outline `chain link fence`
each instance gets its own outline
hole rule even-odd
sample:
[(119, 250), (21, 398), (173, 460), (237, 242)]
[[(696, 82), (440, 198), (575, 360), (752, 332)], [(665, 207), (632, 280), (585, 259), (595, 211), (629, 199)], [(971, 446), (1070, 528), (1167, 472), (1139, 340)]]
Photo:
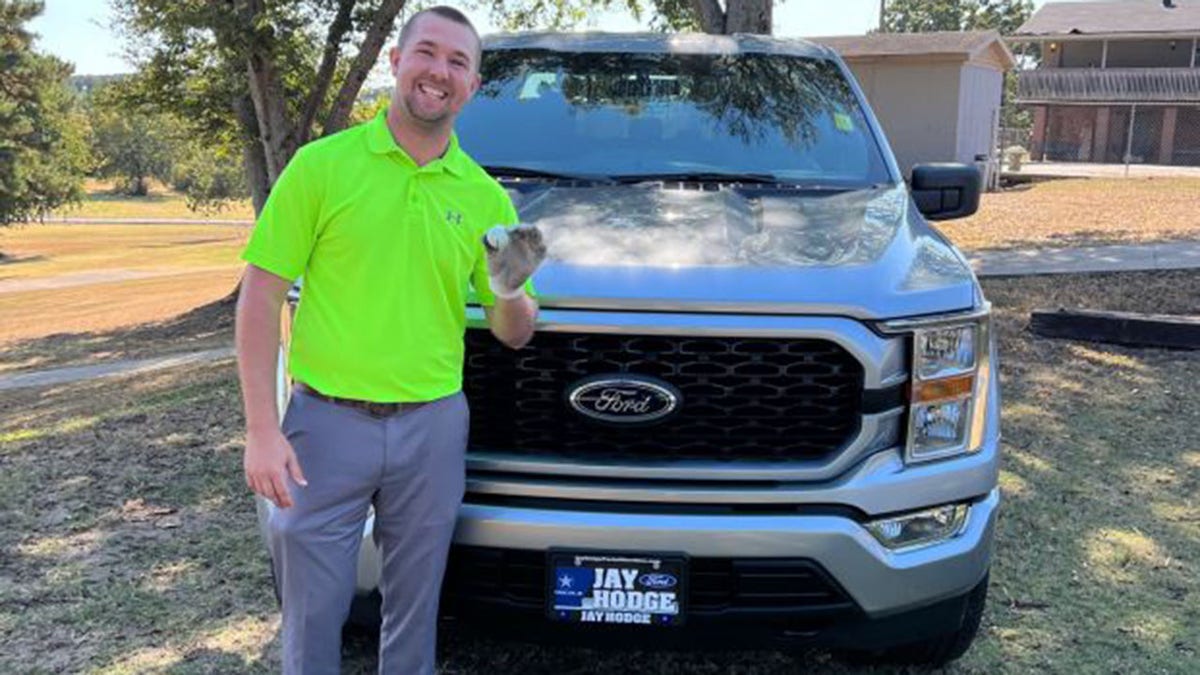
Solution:
[(1200, 106), (1128, 105), (1107, 106), (1050, 106), (1032, 107), (1033, 123), (1028, 127), (1002, 127), (998, 134), (998, 149), (1005, 171), (1018, 171), (1028, 162), (1058, 162), (1126, 165), (1200, 166)]

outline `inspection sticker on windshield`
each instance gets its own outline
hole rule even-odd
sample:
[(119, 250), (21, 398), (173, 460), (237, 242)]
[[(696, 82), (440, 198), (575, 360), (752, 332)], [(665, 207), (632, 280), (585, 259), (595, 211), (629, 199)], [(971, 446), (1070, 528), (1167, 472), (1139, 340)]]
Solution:
[(833, 112), (832, 114), (836, 128), (841, 131), (846, 132), (852, 132), (854, 129), (854, 124), (852, 119), (848, 114), (838, 111), (840, 112)]
[(641, 626), (677, 626), (683, 623), (684, 584), (687, 561), (682, 557), (648, 557), (552, 551), (548, 554), (547, 575), (547, 615), (555, 622)]

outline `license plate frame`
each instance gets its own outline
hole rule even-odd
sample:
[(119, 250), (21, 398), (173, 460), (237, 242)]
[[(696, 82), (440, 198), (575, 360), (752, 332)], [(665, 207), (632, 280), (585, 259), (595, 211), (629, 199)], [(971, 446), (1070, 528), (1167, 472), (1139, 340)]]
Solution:
[(641, 553), (551, 549), (546, 555), (545, 605), (547, 618), (552, 622), (587, 626), (600, 625), (618, 625), (646, 629), (679, 627), (686, 621), (688, 557), (680, 553)]

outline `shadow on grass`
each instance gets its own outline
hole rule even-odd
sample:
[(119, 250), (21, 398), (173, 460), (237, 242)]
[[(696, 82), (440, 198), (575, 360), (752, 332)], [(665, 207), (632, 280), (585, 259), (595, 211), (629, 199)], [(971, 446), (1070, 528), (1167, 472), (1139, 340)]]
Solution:
[(5, 347), (0, 355), (0, 364), (9, 364), (11, 373), (23, 371), (165, 355), (232, 345), (236, 297), (232, 294), (164, 321), (104, 332), (64, 333), (14, 343)]
[[(256, 668), (262, 644), (270, 641), (276, 622), (265, 557), (256, 534), (253, 504), (241, 479), (242, 428), (237, 387), (230, 365), (203, 366), (121, 381), (100, 381), (42, 390), (9, 392), (1, 399), (0, 438), (18, 438), (0, 441), (0, 501), (4, 517), (0, 548), (14, 553), (4, 558), (0, 613), (14, 612), (0, 660), (0, 672), (15, 672), (27, 667), (55, 672), (141, 672), (171, 668), (171, 672), (242, 672)], [(36, 432), (22, 440), (17, 430)]]

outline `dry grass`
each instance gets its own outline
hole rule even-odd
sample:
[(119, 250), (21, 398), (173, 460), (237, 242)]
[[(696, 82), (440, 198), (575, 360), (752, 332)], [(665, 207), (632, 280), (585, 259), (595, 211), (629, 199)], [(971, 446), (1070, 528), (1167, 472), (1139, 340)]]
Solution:
[(958, 246), (965, 249), (1007, 248), (1030, 246), (1070, 246), (1157, 241), (1200, 238), (1200, 178), (1148, 178), (1144, 179), (1075, 179), (1048, 181), (1002, 192), (985, 194), (979, 212), (973, 217), (936, 225)]
[(114, 329), (165, 320), (229, 294), (235, 287), (243, 266), (237, 258), (250, 229), (229, 226), (119, 225), (27, 225), (0, 231), (0, 248), (10, 257), (0, 268), (0, 344), (6, 354), (0, 361), (0, 371), (37, 364), (11, 358), (13, 353), (28, 352), (17, 345), (50, 335), (77, 334), (82, 341)]
[[(279, 625), (253, 510), (241, 478), (242, 427), (233, 367), (227, 362), (154, 374), (53, 388), (0, 393), (0, 551), (0, 672), (205, 673), (276, 672)], [(1200, 568), (1200, 444), (1194, 434), (1200, 423), (1200, 354), (1035, 339), (1026, 329), (1028, 309), (1058, 305), (1170, 313), (1196, 311), (1200, 274), (1181, 272), (987, 280), (986, 293), (995, 304), (1004, 404), (1003, 508), (998, 526), (991, 596), (981, 636), (970, 653), (945, 672), (978, 675), (1000, 673), (1194, 673), (1200, 647)], [(539, 647), (481, 639), (448, 628), (442, 635), (442, 668), (446, 674), (522, 673), (727, 673), (781, 675), (800, 672), (896, 674), (904, 670), (881, 668), (855, 671), (817, 652), (794, 659), (781, 653), (650, 654)], [(359, 637), (345, 645), (348, 672), (374, 672), (373, 641)], [(213, 317), (199, 314), (174, 326), (179, 335), (206, 327)]]
[(253, 206), (247, 201), (232, 202), (217, 211), (194, 211), (188, 208), (185, 197), (160, 184), (151, 183), (150, 194), (144, 197), (132, 197), (115, 192), (110, 184), (93, 180), (86, 184), (86, 197), (81, 204), (56, 212), (53, 216), (77, 218), (143, 219), (154, 218), (183, 219), (198, 219), (212, 218), (226, 220), (254, 220)]
[[(156, 357), (177, 353), (200, 351), (233, 346), (234, 299), (231, 294), (219, 299), (181, 314), (171, 306), (176, 303), (186, 305), (190, 301), (185, 297), (171, 298), (171, 302), (165, 303), (160, 295), (158, 303), (145, 312), (152, 318), (136, 326), (86, 332), (58, 333), (43, 337), (15, 341), (3, 346), (0, 356), (0, 376), (19, 372), (69, 366), (90, 365), (113, 361)], [(97, 309), (98, 323), (104, 323), (107, 317), (102, 307)], [(170, 318), (163, 320), (161, 316), (173, 314)]]

